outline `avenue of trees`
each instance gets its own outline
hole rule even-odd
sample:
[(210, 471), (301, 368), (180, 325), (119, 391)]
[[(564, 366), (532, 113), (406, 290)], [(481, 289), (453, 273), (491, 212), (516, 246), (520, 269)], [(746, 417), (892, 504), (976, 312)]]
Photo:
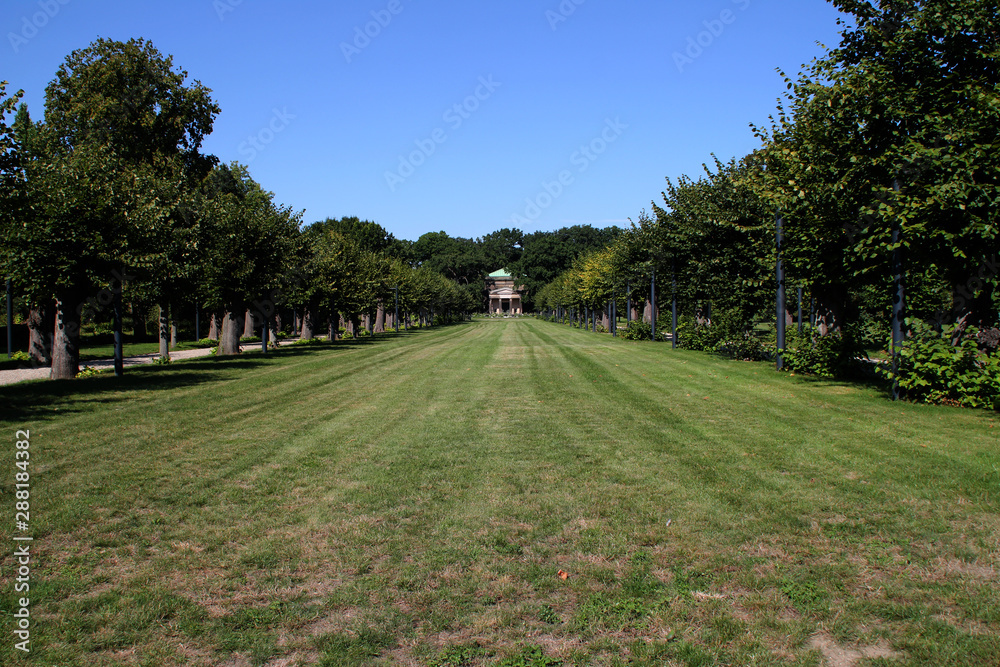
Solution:
[[(810, 328), (786, 343), (792, 362), (825, 375), (839, 374), (866, 347), (894, 350), (898, 367), (893, 377), (914, 395), (987, 406), (1000, 397), (996, 344), (1000, 295), (998, 288), (998, 211), (1000, 207), (999, 13), (995, 4), (965, 0), (883, 1), (831, 0), (851, 18), (840, 43), (787, 84), (787, 97), (768, 127), (753, 129), (763, 145), (745, 158), (706, 166), (702, 177), (669, 180), (661, 199), (615, 242), (581, 259), (538, 292), (535, 306), (555, 314), (606, 311), (613, 294), (621, 313), (628, 297), (645, 305), (647, 322), (652, 272), (658, 277), (656, 313), (669, 316), (674, 295), (678, 299), (682, 345), (727, 351), (743, 358), (765, 352), (759, 324), (776, 319), (777, 266), (780, 250), (787, 296), (784, 324), (790, 328), (797, 316), (799, 287)], [(775, 243), (778, 218), (784, 227), (781, 244)], [(662, 317), (660, 329), (671, 329), (671, 317)], [(942, 390), (927, 389), (934, 382), (949, 384)], [(953, 351), (940, 351), (944, 340)]]
[(102, 39), (68, 56), (47, 88), (44, 121), (33, 121), (19, 93), (8, 96), (5, 83), (0, 91), (0, 262), (28, 319), (30, 355), (39, 363), (52, 365), (52, 378), (69, 378), (78, 374), (80, 333), (84, 317), (113, 319), (118, 332), (129, 315), (137, 338), (145, 334), (147, 313), (158, 311), (161, 356), (166, 357), (177, 312), (204, 312), (220, 354), (238, 354), (240, 338), (255, 331), (268, 335), (283, 308), (302, 312), (302, 333), (308, 338), (321, 328), (336, 340), (342, 320), (357, 335), (362, 321), (377, 332), (385, 327), (386, 308), (398, 295), (401, 310), (427, 322), (434, 313), (456, 315), (474, 310), (478, 305), (469, 292), (431, 269), (410, 264), (408, 243), (396, 241), (377, 224), (352, 218), (329, 220), (303, 228), (301, 213), (280, 205), (239, 163), (227, 165), (200, 150), (220, 110), (207, 89), (143, 39), (120, 42)]

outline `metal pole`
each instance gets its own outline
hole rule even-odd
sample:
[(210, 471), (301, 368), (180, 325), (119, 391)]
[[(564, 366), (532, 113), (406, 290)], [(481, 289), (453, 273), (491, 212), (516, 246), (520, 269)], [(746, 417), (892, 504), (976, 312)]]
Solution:
[(6, 316), (7, 338), (7, 354), (9, 360), (13, 355), (13, 323), (12, 300), (12, 282), (9, 277), (6, 281)]
[[(892, 311), (892, 372), (894, 376), (892, 391), (892, 400), (897, 401), (903, 398), (897, 375), (899, 368), (899, 352), (904, 343), (905, 291), (902, 246), (902, 233), (900, 220), (896, 217), (893, 222), (891, 237), (892, 249), (891, 268), (893, 280)], [(898, 177), (893, 184), (894, 192), (899, 193), (900, 187)]]
[(262, 351), (265, 355), (268, 351), (269, 323), (267, 317), (263, 317), (262, 334)]
[(798, 332), (801, 334), (803, 331), (803, 287), (799, 286), (798, 289), (798, 318)]
[(782, 351), (785, 346), (785, 307), (786, 303), (785, 290), (785, 278), (782, 257), (783, 235), (783, 220), (779, 210), (776, 214), (776, 242), (777, 260), (776, 264), (777, 294), (776, 304), (777, 318), (776, 322), (777, 330), (777, 347), (776, 364), (777, 370), (783, 370), (783, 356)]
[(651, 276), (651, 306), (650, 310), (651, 314), (651, 322), (652, 340), (655, 342), (657, 338), (657, 333), (656, 329), (657, 323), (655, 281), (655, 268), (654, 266)]
[(394, 318), (395, 332), (398, 333), (399, 331), (399, 287), (394, 288), (395, 294), (395, 313)]
[(627, 324), (631, 324), (631, 310), (632, 312), (631, 303), (631, 291), (630, 282), (627, 282), (626, 290), (627, 292), (627, 301), (626, 305), (627, 309)]
[(617, 337), (617, 308), (616, 293), (613, 289), (612, 296), (612, 301), (611, 306), (612, 314), (611, 316), (612, 334), (613, 337)]
[(672, 349), (677, 349), (677, 327), (678, 323), (677, 300), (677, 290), (676, 267), (675, 258), (672, 258), (672, 262), (671, 266), (672, 270)]
[(197, 302), (195, 305), (195, 327), (196, 341), (200, 340), (200, 313), (199, 308)]
[(118, 280), (113, 283), (113, 290), (114, 344), (114, 368), (116, 377), (123, 377), (124, 371), (123, 338), (122, 295), (123, 283)]

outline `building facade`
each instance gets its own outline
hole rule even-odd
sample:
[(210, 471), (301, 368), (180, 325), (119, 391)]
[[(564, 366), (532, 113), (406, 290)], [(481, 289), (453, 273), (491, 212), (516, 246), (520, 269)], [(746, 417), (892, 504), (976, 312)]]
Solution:
[(493, 272), (489, 275), (486, 286), (489, 293), (489, 313), (496, 315), (522, 315), (522, 305), (521, 292), (524, 288), (516, 286), (513, 278), (506, 269)]

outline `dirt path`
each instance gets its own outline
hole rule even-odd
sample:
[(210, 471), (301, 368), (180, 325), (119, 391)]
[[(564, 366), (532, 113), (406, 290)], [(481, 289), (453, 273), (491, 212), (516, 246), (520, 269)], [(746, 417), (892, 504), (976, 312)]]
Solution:
[[(30, 380), (37, 380), (48, 379), (50, 374), (50, 368), (45, 367), (26, 369), (17, 369), (0, 371), (0, 385), (8, 385)], [(201, 357), (210, 355), (213, 348), (205, 348), (201, 349), (177, 351), (171, 353), (171, 359), (175, 361)], [(124, 358), (124, 367), (128, 367), (153, 363), (153, 359), (160, 355), (157, 353)], [(110, 359), (81, 362), (81, 369), (86, 366), (98, 369), (114, 369), (114, 360)]]

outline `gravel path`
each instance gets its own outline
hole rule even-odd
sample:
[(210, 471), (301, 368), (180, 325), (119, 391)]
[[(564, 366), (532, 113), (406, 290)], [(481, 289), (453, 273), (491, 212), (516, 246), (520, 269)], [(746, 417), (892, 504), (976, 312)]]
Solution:
[[(30, 380), (48, 379), (50, 375), (50, 368), (46, 367), (38, 368), (6, 370), (0, 372), (0, 385), (8, 385)], [(171, 352), (171, 359), (175, 361), (201, 357), (211, 355), (212, 347), (203, 349), (187, 350)], [(124, 366), (127, 367), (152, 363), (154, 358), (159, 356), (159, 353), (150, 354), (124, 358)], [(114, 368), (114, 359), (81, 361), (81, 371), (86, 365), (96, 369)]]

